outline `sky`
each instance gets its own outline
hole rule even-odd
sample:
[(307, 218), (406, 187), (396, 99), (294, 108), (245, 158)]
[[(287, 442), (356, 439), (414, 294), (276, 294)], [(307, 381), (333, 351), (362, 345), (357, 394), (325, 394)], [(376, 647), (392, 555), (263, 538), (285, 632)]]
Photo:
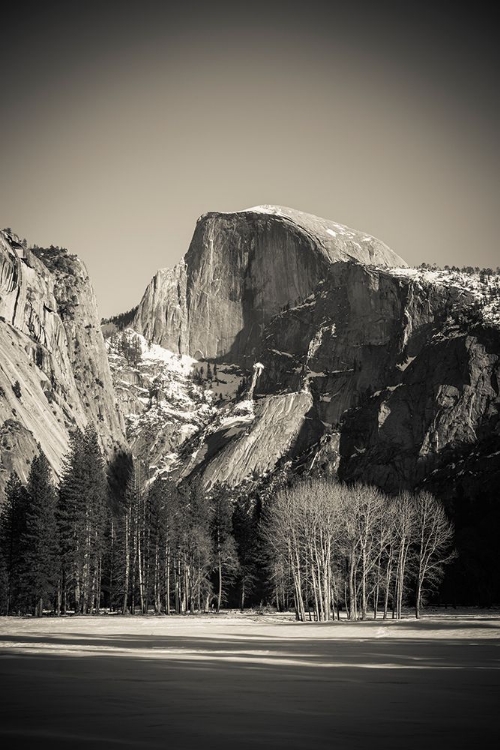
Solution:
[(0, 227), (10, 227), (30, 244), (62, 246), (81, 257), (89, 271), (102, 317), (122, 312), (137, 304), (156, 269), (173, 265), (186, 253), (198, 216), (209, 211), (234, 211), (265, 203), (288, 206), (343, 223), (382, 239), (410, 264), (426, 263), (500, 266), (499, 242), (498, 55), (492, 11), (431, 3), (306, 2), (199, 3), (121, 2), (68, 2), (18, 3), (3, 13), (0, 52)]

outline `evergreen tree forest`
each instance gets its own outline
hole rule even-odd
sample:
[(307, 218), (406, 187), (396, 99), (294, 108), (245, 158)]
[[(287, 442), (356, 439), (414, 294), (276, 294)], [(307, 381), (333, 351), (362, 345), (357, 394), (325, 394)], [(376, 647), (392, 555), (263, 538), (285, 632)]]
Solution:
[(294, 612), (298, 620), (324, 621), (339, 618), (342, 610), (349, 619), (402, 617), (403, 608), (411, 606), (416, 617), (441, 581), (446, 564), (454, 558), (453, 528), (441, 503), (428, 493), (387, 496), (374, 488), (361, 485), (348, 486), (322, 477), (293, 479), (285, 472), (277, 475), (267, 486), (242, 492), (218, 485), (207, 492), (197, 480), (178, 484), (161, 476), (149, 484), (142, 481), (140, 467), (122, 453), (106, 468), (93, 428), (73, 435), (59, 487), (54, 486), (48, 462), (41, 449), (33, 461), (25, 487), (14, 473), (8, 482), (0, 519), (0, 612), (7, 615), (78, 614), (181, 614), (263, 606)]

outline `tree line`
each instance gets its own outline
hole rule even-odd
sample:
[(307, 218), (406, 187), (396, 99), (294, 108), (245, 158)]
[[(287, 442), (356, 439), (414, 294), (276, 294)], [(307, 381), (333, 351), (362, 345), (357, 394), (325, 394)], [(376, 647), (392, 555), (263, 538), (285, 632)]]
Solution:
[(480, 275), (483, 277), (496, 276), (500, 275), (500, 266), (498, 266), (494, 269), (488, 267), (470, 266), (465, 266), (459, 267), (455, 265), (451, 265), (446, 264), (442, 267), (435, 263), (422, 262), (416, 267), (421, 270), (438, 271), (444, 271), (459, 273), (464, 273), (470, 275)]
[[(119, 463), (106, 472), (95, 429), (73, 434), (63, 476), (57, 489), (53, 485), (49, 463), (41, 450), (32, 462), (26, 486), (22, 484), (16, 474), (12, 474), (7, 484), (5, 501), (0, 517), (0, 613), (5, 614), (32, 614), (40, 617), (44, 612), (94, 614), (103, 608), (124, 613), (185, 613), (215, 608), (218, 612), (226, 601), (229, 587), (239, 578), (248, 591), (249, 567), (239, 561), (233, 529), (242, 529), (247, 521), (235, 508), (233, 499), (223, 487), (207, 496), (197, 481), (177, 486), (174, 482), (159, 478), (145, 489), (140, 469), (122, 454)], [(245, 593), (239, 599), (244, 607)]]
[(41, 449), (32, 462), (26, 487), (14, 473), (10, 478), (0, 519), (0, 611), (4, 614), (76, 613), (93, 615), (103, 609), (128, 614), (178, 614), (268, 603), (281, 610), (294, 609), (297, 619), (329, 620), (345, 609), (350, 619), (364, 619), (370, 614), (401, 617), (402, 606), (413, 602), (417, 618), (427, 593), (439, 582), (446, 563), (453, 558), (453, 529), (440, 502), (427, 493), (389, 497), (374, 488), (360, 485), (349, 487), (324, 478), (307, 478), (293, 482), (289, 476), (278, 477), (265, 489), (241, 492), (220, 485), (207, 492), (197, 480), (178, 484), (160, 477), (148, 485), (143, 480), (140, 467), (123, 454), (114, 466), (106, 468), (94, 429), (74, 433), (59, 488), (53, 486), (49, 464)]

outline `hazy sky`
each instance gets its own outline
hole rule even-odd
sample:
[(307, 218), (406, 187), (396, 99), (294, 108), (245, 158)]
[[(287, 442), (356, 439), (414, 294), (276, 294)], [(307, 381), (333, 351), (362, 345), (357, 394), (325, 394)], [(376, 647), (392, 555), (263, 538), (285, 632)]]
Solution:
[(498, 44), (493, 19), (476, 8), (472, 17), (448, 3), (441, 13), (435, 3), (320, 3), (304, 2), (183, 3), (180, 10), (155, 2), (56, 3), (17, 3), (2, 20), (0, 55), (0, 226), (9, 226), (32, 244), (58, 244), (81, 256), (88, 267), (103, 316), (135, 306), (156, 269), (176, 263), (188, 248), (197, 217), (208, 211), (232, 211), (263, 203), (276, 203), (314, 213), (376, 235), (410, 263), (429, 262), (499, 266)]

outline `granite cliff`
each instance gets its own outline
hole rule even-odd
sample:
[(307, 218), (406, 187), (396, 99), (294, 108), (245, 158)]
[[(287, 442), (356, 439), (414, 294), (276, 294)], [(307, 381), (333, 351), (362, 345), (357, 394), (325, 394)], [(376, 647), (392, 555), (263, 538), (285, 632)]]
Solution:
[(139, 307), (132, 327), (143, 335), (168, 349), (200, 359), (215, 359), (251, 364), (253, 355), (259, 347), (263, 328), (287, 304), (306, 298), (326, 276), (334, 262), (377, 263), (397, 266), (406, 264), (385, 245), (371, 236), (323, 219), (282, 207), (264, 206), (230, 214), (209, 213), (199, 218), (187, 255), (173, 270), (159, 270), (147, 289)]
[[(479, 440), (487, 446), (500, 440), (498, 276), (479, 279), (478, 274), (410, 270), (399, 256), (373, 237), (326, 220), (281, 207), (263, 206), (230, 214), (208, 213), (199, 219), (186, 258), (172, 270), (160, 270), (148, 286), (131, 326), (149, 341), (177, 353), (223, 367), (239, 366), (249, 379), (254, 362), (263, 365), (250, 400), (253, 405), (244, 419), (233, 414), (234, 394), (218, 394), (225, 377), (212, 378), (204, 384), (218, 397), (219, 417), (186, 443), (169, 469), (177, 465), (178, 475), (202, 473), (208, 485), (219, 479), (234, 485), (271, 471), (286, 459), (298, 468), (322, 467), (346, 479), (363, 478), (389, 490), (420, 486), (458, 453), (472, 452)], [(488, 465), (493, 477), (499, 475), (494, 455)], [(156, 469), (162, 466), (161, 457), (156, 456)]]
[(40, 443), (56, 475), (61, 473), (63, 456), (67, 453), (69, 432), (76, 426), (83, 428), (89, 423), (94, 425), (100, 437), (102, 447), (108, 457), (125, 442), (123, 418), (117, 407), (94, 295), (85, 267), (77, 257), (57, 248), (43, 249), (28, 249), (11, 231), (1, 231), (0, 236), (0, 488), (4, 485), (12, 469), (25, 481), (30, 462)]

